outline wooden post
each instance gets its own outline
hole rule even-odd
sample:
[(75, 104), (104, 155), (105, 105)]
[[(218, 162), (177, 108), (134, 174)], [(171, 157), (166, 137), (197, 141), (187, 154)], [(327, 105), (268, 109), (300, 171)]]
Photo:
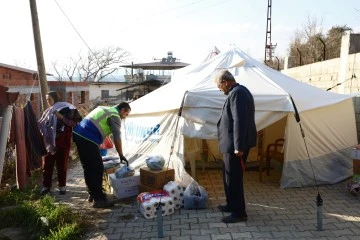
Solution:
[(39, 77), (41, 94), (42, 106), (42, 111), (49, 107), (48, 106), (46, 99), (46, 94), (48, 91), (48, 87), (47, 83), (45, 67), (43, 53), (42, 49), (42, 45), (40, 31), (37, 10), (36, 0), (30, 0), (30, 5), (32, 21), (33, 29), (34, 41), (36, 53), (37, 62)]

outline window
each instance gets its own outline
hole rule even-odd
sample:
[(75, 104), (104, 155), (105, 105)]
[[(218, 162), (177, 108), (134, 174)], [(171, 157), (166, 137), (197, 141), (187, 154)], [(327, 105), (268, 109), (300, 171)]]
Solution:
[(3, 79), (11, 79), (11, 73), (3, 73), (3, 77), (2, 75)]
[(81, 104), (85, 103), (85, 91), (82, 91), (78, 92), (78, 103)]
[(101, 90), (101, 99), (108, 98), (109, 98), (109, 90)]

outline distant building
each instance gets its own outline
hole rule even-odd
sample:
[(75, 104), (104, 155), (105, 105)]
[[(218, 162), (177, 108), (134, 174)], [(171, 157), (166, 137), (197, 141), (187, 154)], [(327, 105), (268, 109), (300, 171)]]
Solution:
[(123, 75), (112, 75), (104, 78), (99, 81), (89, 83), (89, 99), (96, 105), (105, 105), (109, 103), (114, 104), (118, 103), (120, 101), (119, 96), (119, 92), (116, 90), (123, 87), (128, 86), (128, 84), (125, 79)]
[(181, 62), (177, 58), (173, 57), (172, 51), (169, 51), (166, 57), (160, 59), (156, 59), (156, 61), (148, 63), (142, 63), (126, 65), (119, 66), (126, 68), (127, 74), (124, 75), (127, 85), (116, 90), (120, 92), (119, 96), (122, 100), (131, 100), (139, 98), (156, 89), (170, 82), (171, 80), (171, 71), (185, 67), (190, 64)]

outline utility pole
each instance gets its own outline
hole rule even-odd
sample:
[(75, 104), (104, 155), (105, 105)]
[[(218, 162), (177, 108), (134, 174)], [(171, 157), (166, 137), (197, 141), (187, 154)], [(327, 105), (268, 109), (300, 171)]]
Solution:
[(267, 15), (266, 35), (265, 48), (265, 52), (264, 63), (266, 64), (270, 62), (272, 62), (273, 55), (274, 53), (274, 49), (276, 48), (277, 44), (273, 45), (271, 41), (271, 19), (272, 9), (271, 11), (272, 0), (268, 0)]
[(30, 0), (30, 4), (31, 14), (33, 29), (34, 41), (36, 53), (37, 62), (41, 94), (42, 108), (43, 112), (48, 106), (46, 99), (46, 94), (48, 91), (48, 87), (47, 83), (45, 66), (44, 61), (40, 31), (38, 15), (37, 13), (37, 9), (36, 0)]

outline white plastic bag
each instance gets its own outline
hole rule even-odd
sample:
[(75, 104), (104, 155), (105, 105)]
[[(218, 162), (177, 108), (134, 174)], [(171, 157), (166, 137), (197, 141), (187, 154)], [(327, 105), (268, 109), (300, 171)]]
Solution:
[(192, 183), (187, 186), (184, 192), (184, 208), (187, 209), (202, 209), (207, 208), (208, 202), (208, 194), (205, 189), (201, 186), (200, 187), (196, 181), (192, 181)]
[(118, 169), (115, 172), (115, 174), (116, 178), (123, 178), (133, 176), (135, 173), (135, 171), (133, 167), (124, 165), (122, 166)]
[(149, 156), (146, 160), (147, 167), (152, 170), (162, 170), (164, 166), (165, 162), (164, 158), (160, 155), (152, 155), (154, 156)]

